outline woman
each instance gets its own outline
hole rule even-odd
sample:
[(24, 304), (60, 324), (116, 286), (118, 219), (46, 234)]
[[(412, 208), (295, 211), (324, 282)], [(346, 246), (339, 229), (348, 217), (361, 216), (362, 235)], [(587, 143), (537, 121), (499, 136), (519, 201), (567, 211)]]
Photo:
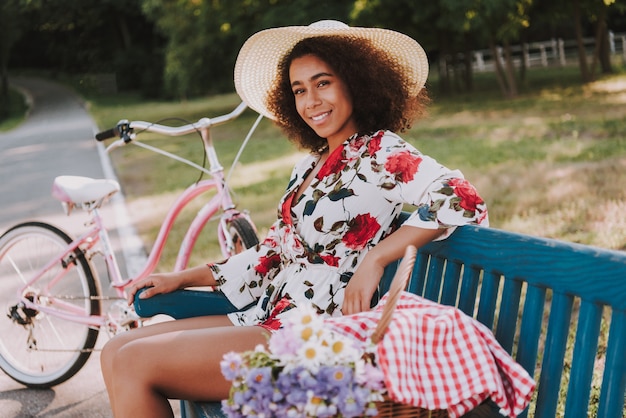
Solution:
[[(147, 288), (140, 298), (192, 286), (218, 286), (234, 305), (242, 310), (226, 316), (201, 317), (157, 324), (117, 336), (106, 345), (101, 356), (103, 372), (115, 416), (171, 416), (167, 398), (218, 400), (228, 396), (229, 383), (221, 376), (219, 364), (225, 352), (248, 350), (265, 343), (269, 332), (278, 329), (291, 308), (310, 303), (321, 315), (336, 316), (367, 311), (386, 265), (402, 256), (407, 245), (421, 246), (434, 239), (444, 239), (457, 226), (472, 223), (487, 225), (486, 205), (460, 172), (449, 170), (419, 152), (393, 132), (408, 129), (412, 121), (421, 114), (426, 101), (423, 89), (427, 75), (427, 59), (421, 47), (408, 36), (384, 29), (350, 28), (340, 22), (324, 21), (305, 27), (274, 28), (255, 34), (242, 46), (235, 69), (236, 90), (250, 107), (275, 121), (289, 137), (311, 153), (296, 166), (279, 208), (279, 217), (261, 244), (223, 262), (201, 266), (178, 273), (153, 275), (135, 284), (128, 299), (132, 301), (138, 289)], [(392, 228), (405, 203), (418, 208), (398, 230)]]

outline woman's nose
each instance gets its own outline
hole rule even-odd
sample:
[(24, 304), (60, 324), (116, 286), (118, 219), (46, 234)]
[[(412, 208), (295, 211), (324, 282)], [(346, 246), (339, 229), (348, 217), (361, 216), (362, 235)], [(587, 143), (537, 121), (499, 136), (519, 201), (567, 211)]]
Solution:
[(307, 96), (306, 107), (310, 109), (311, 108), (313, 108), (321, 103), (321, 100), (319, 95), (316, 91), (312, 91), (311, 90)]

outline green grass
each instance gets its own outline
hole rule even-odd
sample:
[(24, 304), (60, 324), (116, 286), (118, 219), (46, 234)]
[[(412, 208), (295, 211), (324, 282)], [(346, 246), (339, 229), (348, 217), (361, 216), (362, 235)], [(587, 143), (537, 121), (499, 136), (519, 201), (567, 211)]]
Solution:
[(9, 93), (7, 109), (5, 117), (0, 118), (0, 132), (7, 131), (13, 129), (23, 122), (28, 108), (26, 101), (22, 94), (13, 89), (9, 89)]

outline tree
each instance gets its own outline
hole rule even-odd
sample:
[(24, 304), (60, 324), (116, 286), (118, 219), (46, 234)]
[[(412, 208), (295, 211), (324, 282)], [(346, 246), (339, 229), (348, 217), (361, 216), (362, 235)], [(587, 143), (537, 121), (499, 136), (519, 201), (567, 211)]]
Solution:
[(346, 20), (353, 1), (311, 0), (242, 0), (238, 1), (214, 0), (142, 0), (143, 10), (167, 40), (164, 75), (166, 91), (169, 95), (182, 98), (212, 92), (233, 91), (232, 73), (239, 48), (249, 36), (259, 30), (275, 26), (296, 25), (307, 25), (317, 20), (328, 18)]
[(456, 87), (468, 91), (472, 89), (472, 49), (481, 44), (490, 45), (496, 66), (497, 79), (504, 97), (515, 97), (517, 93), (517, 84), (514, 72), (510, 42), (518, 39), (521, 29), (528, 26), (528, 11), (532, 0), (439, 0), (434, 2), (418, 3), (408, 0), (370, 0), (355, 3), (359, 6), (358, 13), (359, 20), (368, 24), (377, 23), (403, 32), (420, 40), (432, 57), (437, 57), (441, 92), (451, 92)]
[(0, 120), (6, 117), (9, 109), (8, 66), (11, 51), (15, 44), (19, 39), (23, 31), (22, 27), (24, 19), (24, 6), (20, 0), (4, 0), (0, 5)]
[(518, 93), (518, 86), (513, 63), (513, 56), (511, 48), (511, 42), (519, 40), (521, 30), (529, 26), (529, 11), (533, 0), (473, 0), (472, 14), (473, 18), (470, 23), (474, 30), (481, 34), (481, 38), (485, 39), (491, 51), (495, 67), (495, 72), (498, 84), (504, 97), (511, 98), (516, 97)]
[[(82, 0), (78, 2), (71, 0), (7, 0), (2, 5), (15, 3), (19, 5), (15, 18), (11, 22), (19, 22), (20, 37), (14, 44), (14, 48), (21, 52), (11, 56), (12, 64), (15, 68), (32, 68), (59, 73), (75, 75), (102, 73), (112, 73), (116, 75), (116, 81), (119, 88), (131, 88), (149, 93), (159, 89), (161, 69), (159, 51), (161, 41), (141, 12), (139, 0)], [(4, 31), (6, 26), (2, 23), (0, 31)]]

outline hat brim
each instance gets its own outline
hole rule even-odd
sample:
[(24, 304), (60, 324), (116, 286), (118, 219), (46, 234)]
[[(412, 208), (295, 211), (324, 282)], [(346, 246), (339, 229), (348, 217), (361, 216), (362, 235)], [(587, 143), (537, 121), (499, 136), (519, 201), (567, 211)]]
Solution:
[(289, 26), (269, 29), (258, 32), (250, 37), (241, 48), (235, 65), (234, 78), (237, 93), (249, 107), (268, 118), (275, 119), (266, 107), (266, 98), (277, 76), (279, 64), (284, 55), (303, 39), (311, 37), (333, 35), (365, 39), (370, 41), (374, 46), (388, 52), (391, 59), (395, 60), (408, 72), (407, 77), (411, 84), (411, 93), (417, 95), (424, 86), (428, 75), (428, 59), (423, 49), (413, 38), (398, 32), (382, 28), (339, 27)]

